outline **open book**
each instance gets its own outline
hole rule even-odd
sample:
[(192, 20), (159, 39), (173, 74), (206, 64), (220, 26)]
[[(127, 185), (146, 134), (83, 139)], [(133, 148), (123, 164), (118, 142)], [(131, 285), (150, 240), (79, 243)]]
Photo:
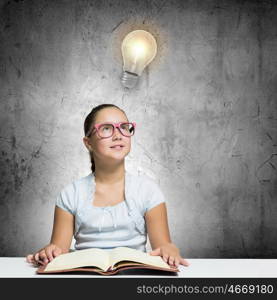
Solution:
[(95, 272), (104, 275), (113, 275), (122, 270), (127, 269), (148, 269), (173, 272), (179, 272), (179, 268), (170, 266), (159, 256), (153, 256), (145, 252), (127, 247), (118, 247), (111, 250), (105, 250), (98, 248), (91, 248), (62, 254), (56, 257), (46, 265), (38, 267), (37, 274), (59, 273), (64, 272), (73, 272), (77, 271), (88, 272)]

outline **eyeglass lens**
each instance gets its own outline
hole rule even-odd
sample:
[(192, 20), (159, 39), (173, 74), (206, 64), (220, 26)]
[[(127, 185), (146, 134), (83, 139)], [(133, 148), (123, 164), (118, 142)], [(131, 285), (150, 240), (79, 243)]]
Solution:
[[(114, 127), (112, 124), (103, 124), (99, 127), (98, 132), (101, 137), (109, 137), (113, 135)], [(120, 126), (120, 131), (124, 136), (128, 136), (128, 137), (133, 135), (134, 133), (134, 126), (130, 123), (122, 123)]]

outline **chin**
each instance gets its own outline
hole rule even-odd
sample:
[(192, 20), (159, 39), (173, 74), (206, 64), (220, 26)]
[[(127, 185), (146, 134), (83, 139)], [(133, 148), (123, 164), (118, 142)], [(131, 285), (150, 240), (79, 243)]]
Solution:
[(119, 160), (123, 160), (129, 153), (129, 152), (127, 153), (112, 153), (112, 154), (110, 153), (106, 155), (107, 158)]

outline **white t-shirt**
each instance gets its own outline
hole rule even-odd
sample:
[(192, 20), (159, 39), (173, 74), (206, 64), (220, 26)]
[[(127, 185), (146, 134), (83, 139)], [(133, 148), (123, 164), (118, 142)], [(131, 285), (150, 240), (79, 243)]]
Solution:
[(145, 175), (135, 175), (131, 174), (125, 170), (125, 200), (113, 206), (99, 207), (93, 205), (93, 199), (95, 191), (95, 177), (93, 173), (74, 181), (63, 188), (56, 200), (56, 205), (75, 216), (75, 228), (74, 232), (75, 244), (75, 249), (78, 250), (89, 248), (100, 248), (109, 250), (115, 247), (125, 246), (146, 252), (147, 235), (144, 216), (147, 211), (161, 203), (165, 202), (165, 198), (158, 184), (152, 179)]

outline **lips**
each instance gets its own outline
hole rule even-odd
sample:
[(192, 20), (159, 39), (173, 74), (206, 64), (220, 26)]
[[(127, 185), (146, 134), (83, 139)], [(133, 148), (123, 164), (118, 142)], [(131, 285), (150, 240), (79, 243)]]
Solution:
[(109, 148), (122, 148), (125, 146), (121, 144), (116, 144), (118, 145), (114, 145)]

